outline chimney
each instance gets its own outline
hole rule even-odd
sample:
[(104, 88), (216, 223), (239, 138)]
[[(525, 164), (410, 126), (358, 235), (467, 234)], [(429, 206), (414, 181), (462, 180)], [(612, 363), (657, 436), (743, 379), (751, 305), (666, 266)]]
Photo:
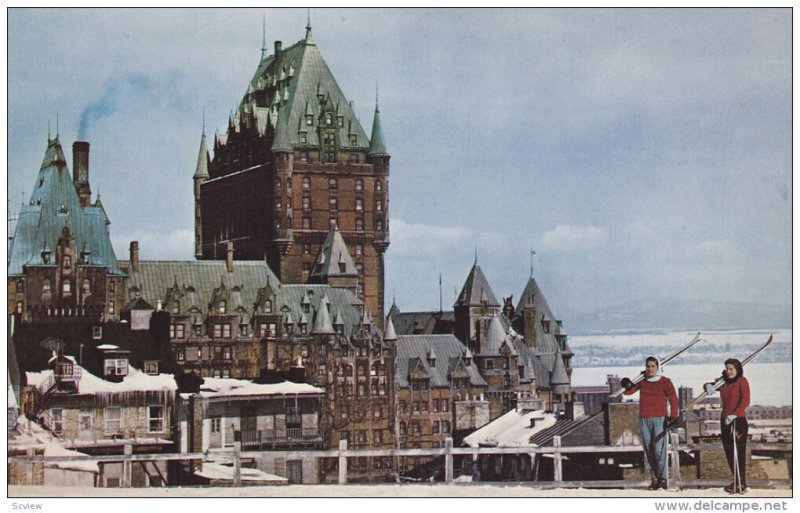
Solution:
[(534, 428), (536, 423), (536, 421), (534, 417), (531, 417), (530, 420), (530, 428)]
[(139, 250), (138, 241), (130, 241), (130, 264), (132, 272), (139, 272)]
[(229, 241), (227, 243), (226, 267), (228, 273), (233, 273), (233, 255), (234, 253), (233, 242)]
[(73, 182), (79, 197), (80, 202), (82, 206), (88, 206), (90, 201), (91, 193), (89, 182), (89, 143), (84, 141), (75, 141), (73, 144)]
[(279, 57), (282, 47), (282, 42), (278, 40), (277, 39), (274, 43), (274, 57), (276, 62), (278, 61)]

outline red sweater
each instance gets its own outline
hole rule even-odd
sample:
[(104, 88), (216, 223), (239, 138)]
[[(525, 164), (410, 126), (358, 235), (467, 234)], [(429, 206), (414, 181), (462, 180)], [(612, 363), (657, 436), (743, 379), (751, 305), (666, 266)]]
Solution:
[(740, 418), (746, 418), (746, 414), (745, 409), (750, 405), (750, 392), (749, 383), (746, 378), (742, 376), (732, 383), (724, 385), (720, 390), (720, 394), (722, 403), (722, 410), (721, 417), (723, 419), (729, 415), (734, 414)]
[(669, 401), (670, 409), (670, 415), (674, 417), (678, 417), (678, 401), (676, 392), (670, 379), (663, 376), (658, 381), (652, 382), (645, 379), (635, 385), (623, 394), (630, 395), (638, 391), (640, 392), (639, 409), (639, 417), (667, 417), (667, 401)]

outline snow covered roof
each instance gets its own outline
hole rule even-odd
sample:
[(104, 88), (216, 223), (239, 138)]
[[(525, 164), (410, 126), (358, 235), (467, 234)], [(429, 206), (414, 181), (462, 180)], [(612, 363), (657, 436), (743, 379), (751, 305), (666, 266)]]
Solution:
[[(529, 441), (535, 434), (552, 426), (557, 422), (557, 416), (552, 413), (547, 413), (543, 410), (514, 410), (510, 411), (465, 437), (464, 444), (474, 448), (483, 444), (504, 447), (515, 447), (534, 446)], [(535, 419), (535, 427), (530, 427), (530, 419)]]
[[(204, 461), (202, 465), (202, 470), (196, 472), (196, 475), (207, 479), (216, 480), (233, 480), (234, 476), (234, 469), (232, 465), (219, 462), (214, 462)], [(241, 481), (248, 481), (267, 482), (276, 483), (287, 483), (288, 479), (283, 477), (267, 473), (257, 469), (241, 467)]]
[[(29, 448), (44, 448), (44, 456), (87, 456), (87, 454), (65, 448), (55, 437), (36, 422), (29, 421), (25, 415), (18, 417), (15, 429), (18, 434), (9, 438), (9, 449), (14, 448), (18, 449)], [(98, 463), (94, 461), (57, 461), (44, 463), (46, 467), (98, 473)]]
[(305, 383), (296, 383), (285, 381), (281, 383), (271, 384), (258, 384), (251, 381), (229, 378), (204, 378), (204, 381), (200, 388), (199, 396), (209, 398), (220, 397), (275, 395), (316, 394), (323, 394), (325, 390)]
[[(176, 391), (178, 387), (173, 375), (168, 374), (148, 375), (133, 367), (129, 366), (128, 373), (121, 382), (110, 382), (93, 375), (78, 365), (80, 369), (78, 387), (78, 394), (117, 393), (154, 391)], [(37, 386), (50, 378), (53, 374), (52, 370), (37, 372), (26, 372), (27, 384), (33, 386)]]

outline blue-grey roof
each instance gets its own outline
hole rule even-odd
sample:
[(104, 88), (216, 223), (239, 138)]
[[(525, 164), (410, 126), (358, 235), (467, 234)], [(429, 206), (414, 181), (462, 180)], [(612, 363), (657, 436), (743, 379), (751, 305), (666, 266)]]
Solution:
[(378, 156), (387, 156), (388, 154), (385, 143), (380, 120), (380, 112), (377, 105), (376, 106), (373, 122), (369, 152), (369, 155)]
[[(397, 353), (397, 377), (398, 387), (409, 387), (409, 374), (417, 369), (428, 374), (431, 387), (449, 387), (448, 375), (456, 370), (465, 371), (469, 378), (471, 386), (487, 386), (486, 382), (480, 374), (474, 361), (467, 366), (464, 357), (468, 350), (454, 335), (400, 335), (396, 343)], [(436, 364), (433, 368), (427, 361), (432, 349), (436, 357)]]
[[(273, 303), (272, 313), (282, 313), (296, 324), (305, 315), (310, 331), (315, 327), (322, 297), (326, 297), (330, 304), (330, 317), (338, 315), (344, 325), (345, 335), (354, 332), (360, 325), (360, 307), (363, 303), (349, 290), (318, 284), (281, 284), (275, 274), (264, 261), (234, 261), (233, 272), (228, 273), (226, 262), (219, 260), (181, 261), (149, 261), (141, 260), (137, 272), (129, 270), (128, 291), (131, 299), (138, 293), (151, 304), (156, 304), (160, 299), (166, 309), (170, 310), (177, 291), (181, 315), (196, 312), (203, 316), (221, 300), (227, 301), (227, 311), (234, 314), (240, 307), (244, 321), (249, 322), (265, 292)], [(303, 302), (309, 302), (309, 313), (305, 314)], [(122, 261), (123, 267), (130, 269), (130, 262)]]
[(311, 276), (327, 277), (336, 276), (357, 276), (358, 272), (338, 227), (334, 227), (328, 234), (320, 249), (319, 253), (312, 269)]
[[(92, 250), (89, 265), (107, 267), (110, 274), (122, 274), (112, 247), (107, 228), (108, 219), (100, 201), (82, 208), (59, 140), (50, 140), (29, 202), (21, 208), (13, 239), (10, 245), (7, 270), (9, 275), (22, 275), (24, 266), (44, 265), (41, 255), (42, 249), (46, 246), (53, 252), (65, 226), (76, 241), (78, 252), (87, 244)], [(79, 266), (83, 265), (80, 260), (76, 259)], [(50, 265), (54, 265), (54, 254)]]
[(516, 350), (512, 342), (512, 338), (501, 319), (504, 316), (496, 315), (490, 320), (484, 343), (478, 354), (480, 356), (500, 356), (503, 344), (506, 344), (510, 350), (511, 354), (516, 354)]
[(500, 306), (486, 278), (481, 269), (477, 264), (474, 264), (456, 301), (456, 305), (460, 304), (474, 306), (479, 306), (485, 303), (489, 306)]

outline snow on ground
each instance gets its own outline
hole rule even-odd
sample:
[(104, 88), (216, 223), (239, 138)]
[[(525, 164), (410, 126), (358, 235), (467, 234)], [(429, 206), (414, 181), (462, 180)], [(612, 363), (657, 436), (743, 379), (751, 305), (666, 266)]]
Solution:
[(564, 497), (587, 498), (591, 497), (664, 499), (685, 498), (743, 499), (762, 498), (783, 498), (792, 497), (792, 489), (750, 489), (744, 495), (733, 497), (720, 488), (700, 489), (689, 489), (678, 491), (652, 491), (641, 489), (553, 489), (549, 490), (535, 489), (528, 486), (512, 484), (507, 485), (486, 483), (476, 484), (446, 484), (361, 485), (309, 485), (257, 486), (237, 488), (223, 487), (118, 488), (101, 488), (14, 486), (8, 486), (8, 497), (42, 498), (47, 497), (142, 497), (165, 498), (220, 497), (263, 497), (286, 498), (335, 497), (359, 498), (364, 497), (410, 497), (431, 498), (502, 497), (535, 498)]

